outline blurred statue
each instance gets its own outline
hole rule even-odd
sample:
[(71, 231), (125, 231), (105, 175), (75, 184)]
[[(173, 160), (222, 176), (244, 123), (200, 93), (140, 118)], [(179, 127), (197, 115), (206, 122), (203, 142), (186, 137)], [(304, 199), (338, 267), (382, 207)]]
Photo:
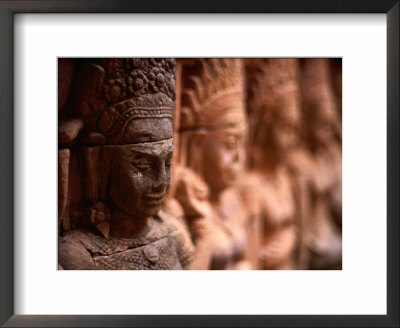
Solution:
[(241, 189), (245, 195), (253, 201), (252, 208), (261, 219), (262, 246), (258, 252), (260, 267), (264, 269), (292, 269), (296, 268), (295, 257), (295, 251), (299, 242), (297, 236), (298, 228), (301, 224), (300, 207), (300, 197), (301, 177), (308, 161), (300, 146), (300, 127), (301, 122), (300, 99), (298, 80), (298, 61), (294, 59), (269, 59), (257, 63), (250, 73), (249, 83), (250, 139), (250, 164), (252, 169), (250, 174), (245, 175), (241, 183)]
[(72, 216), (81, 209), (78, 228), (68, 231), (63, 230), (59, 240), (59, 265), (65, 269), (180, 269), (189, 267), (194, 250), (189, 235), (180, 222), (159, 210), (171, 182), (171, 165), (173, 150), (173, 112), (175, 92), (174, 59), (146, 59), (126, 58), (120, 59), (97, 59), (85, 60), (81, 63), (72, 85), (72, 94), (69, 100), (69, 116), (81, 122), (72, 137), (67, 138), (66, 127), (72, 120), (60, 120), (60, 143), (73, 144), (70, 148), (76, 155), (76, 170), (71, 171), (71, 187), (79, 184), (82, 188), (80, 199), (70, 200), (70, 211)]
[(197, 257), (208, 258), (207, 264), (210, 269), (230, 269), (249, 268), (245, 257), (247, 238), (246, 232), (247, 214), (239, 193), (233, 185), (238, 176), (242, 174), (245, 152), (244, 148), (247, 129), (247, 120), (244, 105), (244, 80), (242, 59), (201, 59), (199, 71), (191, 76), (191, 87), (184, 89), (181, 115), (180, 134), (180, 165), (184, 167), (181, 180), (178, 184), (176, 196), (182, 206), (187, 217), (202, 217), (203, 224), (195, 227), (203, 237), (201, 243), (201, 251), (197, 253)]
[[(304, 238), (310, 252), (310, 269), (341, 269), (342, 248), (341, 233), (341, 212), (342, 204), (341, 197), (342, 165), (341, 146), (336, 134), (340, 126), (333, 90), (332, 90), (328, 59), (305, 59), (302, 72), (302, 94), (304, 113), (304, 120), (306, 124), (306, 139), (313, 159), (312, 170), (310, 170), (310, 191), (311, 195), (310, 218), (306, 229)], [(334, 219), (336, 216), (336, 224)]]

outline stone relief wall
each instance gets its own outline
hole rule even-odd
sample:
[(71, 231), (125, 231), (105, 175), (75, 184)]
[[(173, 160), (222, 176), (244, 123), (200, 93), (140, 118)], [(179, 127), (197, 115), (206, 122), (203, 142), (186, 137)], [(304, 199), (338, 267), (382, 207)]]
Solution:
[(229, 58), (179, 59), (97, 58), (93, 59), (59, 59), (58, 104), (59, 123), (58, 182), (59, 269), (161, 269), (228, 270), (341, 269), (342, 250), (341, 245), (341, 59), (243, 59)]

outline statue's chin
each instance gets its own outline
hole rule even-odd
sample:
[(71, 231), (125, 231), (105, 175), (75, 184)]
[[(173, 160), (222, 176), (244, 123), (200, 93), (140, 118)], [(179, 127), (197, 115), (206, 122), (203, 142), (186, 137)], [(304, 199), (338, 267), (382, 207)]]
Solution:
[(143, 204), (145, 208), (145, 211), (144, 211), (147, 217), (153, 216), (157, 215), (160, 210), (162, 205), (161, 204), (157, 205), (153, 205)]

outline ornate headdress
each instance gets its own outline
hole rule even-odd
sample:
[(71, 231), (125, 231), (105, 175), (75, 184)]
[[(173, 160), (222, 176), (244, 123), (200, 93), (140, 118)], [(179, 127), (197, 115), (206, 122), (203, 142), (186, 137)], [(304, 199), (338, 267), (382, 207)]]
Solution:
[(250, 129), (250, 139), (254, 146), (260, 143), (264, 143), (269, 133), (268, 126), (273, 123), (277, 114), (287, 117), (294, 117), (297, 119), (300, 113), (300, 105), (298, 73), (298, 60), (293, 58), (289, 59), (283, 58), (272, 58), (258, 61), (254, 63), (248, 84), (250, 121), (249, 123)]
[[(251, 89), (251, 96), (249, 102), (249, 107), (255, 112), (265, 110), (272, 112), (277, 109), (280, 111), (295, 109), (294, 106), (285, 106), (287, 101), (291, 101), (295, 100), (298, 89), (298, 63), (297, 59), (274, 58), (263, 61), (260, 66), (257, 67), (257, 71), (254, 76), (249, 86)], [(262, 115), (264, 113), (257, 113)]]
[(182, 108), (180, 129), (185, 130), (191, 130), (204, 128), (209, 130), (226, 128), (243, 129), (246, 127), (246, 120), (244, 100), (244, 80), (242, 59), (217, 58), (200, 60), (202, 68), (200, 75), (191, 77), (194, 87), (186, 91), (185, 94), (187, 101)]
[(77, 79), (82, 80), (74, 98), (74, 109), (80, 117), (83, 117), (87, 134), (85, 144), (118, 144), (126, 128), (133, 119), (148, 118), (172, 118), (175, 98), (175, 75), (174, 71), (175, 63), (174, 59), (166, 59), (156, 58), (150, 59), (128, 58), (120, 58), (116, 59), (96, 59), (86, 61), (82, 66)]

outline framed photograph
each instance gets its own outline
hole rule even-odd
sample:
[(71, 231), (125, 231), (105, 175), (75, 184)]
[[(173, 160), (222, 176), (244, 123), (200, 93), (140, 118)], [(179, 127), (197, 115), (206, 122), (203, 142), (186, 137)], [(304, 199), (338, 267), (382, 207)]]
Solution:
[(0, 197), (0, 323), (5, 326), (74, 326), (78, 327), (125, 326), (243, 326), (290, 327), (311, 326), (398, 327), (399, 199), (399, 1), (295, 1), (264, 2), (248, 1), (185, 3), (181, 1), (85, 1), (0, 1), (1, 50)]

